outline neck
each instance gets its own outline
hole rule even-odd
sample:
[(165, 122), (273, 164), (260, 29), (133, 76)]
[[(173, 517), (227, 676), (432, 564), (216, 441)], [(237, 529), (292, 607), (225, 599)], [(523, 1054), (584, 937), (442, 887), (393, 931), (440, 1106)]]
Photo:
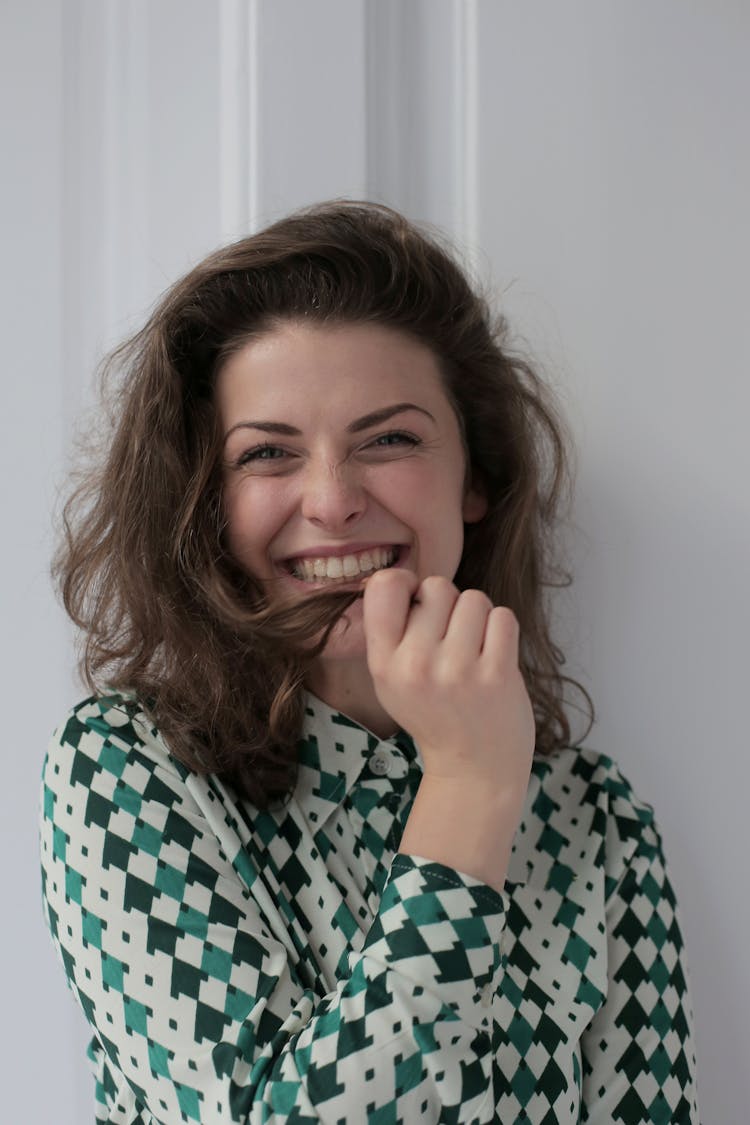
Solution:
[(378, 701), (371, 676), (365, 662), (345, 660), (318, 661), (311, 670), (306, 685), (314, 694), (329, 706), (357, 722), (381, 739), (389, 738), (397, 732), (398, 726)]

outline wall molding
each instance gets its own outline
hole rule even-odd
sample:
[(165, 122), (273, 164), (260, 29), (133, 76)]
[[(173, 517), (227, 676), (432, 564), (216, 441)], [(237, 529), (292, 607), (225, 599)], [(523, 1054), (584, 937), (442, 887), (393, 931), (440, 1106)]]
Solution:
[(259, 149), (260, 89), (258, 60), (260, 25), (259, 0), (219, 0), (219, 64), (220, 218), (222, 240), (229, 241), (257, 228), (259, 208)]
[(455, 113), (453, 125), (454, 148), (453, 161), (455, 235), (465, 249), (471, 264), (475, 263), (479, 245), (479, 176), (478, 172), (479, 90), (478, 14), (477, 0), (453, 0), (454, 56), (454, 97)]
[(405, 211), (409, 216), (436, 224), (449, 231), (470, 260), (476, 247), (478, 218), (478, 16), (476, 0), (411, 0), (407, 5), (397, 0), (366, 0), (367, 143), (367, 181), (370, 194)]
[(135, 3), (104, 0), (103, 83), (101, 94), (104, 111), (101, 136), (90, 152), (89, 159), (103, 159), (104, 186), (102, 226), (105, 274), (103, 292), (105, 324), (111, 329), (122, 322), (123, 315), (140, 309), (148, 291), (149, 207), (149, 80), (150, 32), (147, 6)]

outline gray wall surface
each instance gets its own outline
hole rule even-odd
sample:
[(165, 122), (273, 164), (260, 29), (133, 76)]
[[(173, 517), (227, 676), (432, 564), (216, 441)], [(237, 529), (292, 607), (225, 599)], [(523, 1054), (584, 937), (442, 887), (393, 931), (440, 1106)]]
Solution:
[(697, 1019), (700, 1102), (705, 1122), (742, 1122), (750, 1102), (745, 1014), (750, 1008), (746, 937), (750, 929), (744, 837), (745, 789), (750, 783), (744, 721), (749, 665), (750, 475), (747, 302), (750, 65), (750, 8), (740, 0), (632, 2), (469, 0), (118, 0), (4, 0), (0, 8), (2, 299), (3, 332), (2, 542), (3, 706), (7, 764), (0, 819), (5, 910), (0, 936), (6, 1010), (1, 1051), (3, 1121), (72, 1125), (94, 1119), (83, 1023), (70, 998), (42, 921), (36, 838), (37, 782), (49, 733), (83, 692), (74, 679), (73, 634), (52, 596), (48, 576), (53, 520), (77, 421), (92, 397), (94, 367), (107, 349), (138, 325), (159, 293), (205, 251), (298, 205), (331, 196), (373, 196), (445, 229), (487, 285), (562, 398), (578, 445), (578, 495), (568, 549), (576, 584), (555, 605), (571, 669), (592, 691), (599, 717), (588, 743), (616, 758), (640, 795), (654, 805), (682, 909)]

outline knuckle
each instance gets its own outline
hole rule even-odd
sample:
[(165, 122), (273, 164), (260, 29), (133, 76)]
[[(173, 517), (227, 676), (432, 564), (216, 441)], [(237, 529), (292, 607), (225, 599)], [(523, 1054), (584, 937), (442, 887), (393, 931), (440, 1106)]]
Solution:
[(421, 583), (420, 592), (427, 596), (435, 596), (444, 595), (456, 589), (450, 580), (441, 575), (432, 575), (425, 578)]
[(494, 606), (492, 610), (492, 614), (496, 624), (503, 628), (509, 634), (517, 634), (520, 628), (517, 616), (511, 608), (506, 606)]
[(487, 594), (480, 590), (476, 589), (469, 589), (462, 592), (459, 597), (459, 600), (468, 607), (478, 609), (483, 609), (488, 612), (493, 609), (493, 603)]

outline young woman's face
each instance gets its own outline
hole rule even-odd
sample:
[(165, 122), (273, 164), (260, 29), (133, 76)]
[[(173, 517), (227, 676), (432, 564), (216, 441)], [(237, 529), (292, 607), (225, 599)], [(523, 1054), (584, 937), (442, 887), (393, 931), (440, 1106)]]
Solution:
[[(466, 462), (457, 419), (445, 393), (436, 360), (425, 346), (384, 326), (360, 324), (321, 328), (290, 321), (247, 344), (227, 360), (217, 377), (216, 396), (223, 436), (224, 498), (228, 546), (234, 558), (264, 587), (269, 600), (302, 598), (315, 590), (359, 588), (373, 571), (387, 565), (410, 569), (421, 579), (433, 574), (454, 578), (463, 552), (463, 524), (481, 519), (487, 509), (482, 495), (466, 486)], [(361, 600), (346, 611), (349, 628), (334, 630), (323, 657), (329, 660), (365, 655)]]

